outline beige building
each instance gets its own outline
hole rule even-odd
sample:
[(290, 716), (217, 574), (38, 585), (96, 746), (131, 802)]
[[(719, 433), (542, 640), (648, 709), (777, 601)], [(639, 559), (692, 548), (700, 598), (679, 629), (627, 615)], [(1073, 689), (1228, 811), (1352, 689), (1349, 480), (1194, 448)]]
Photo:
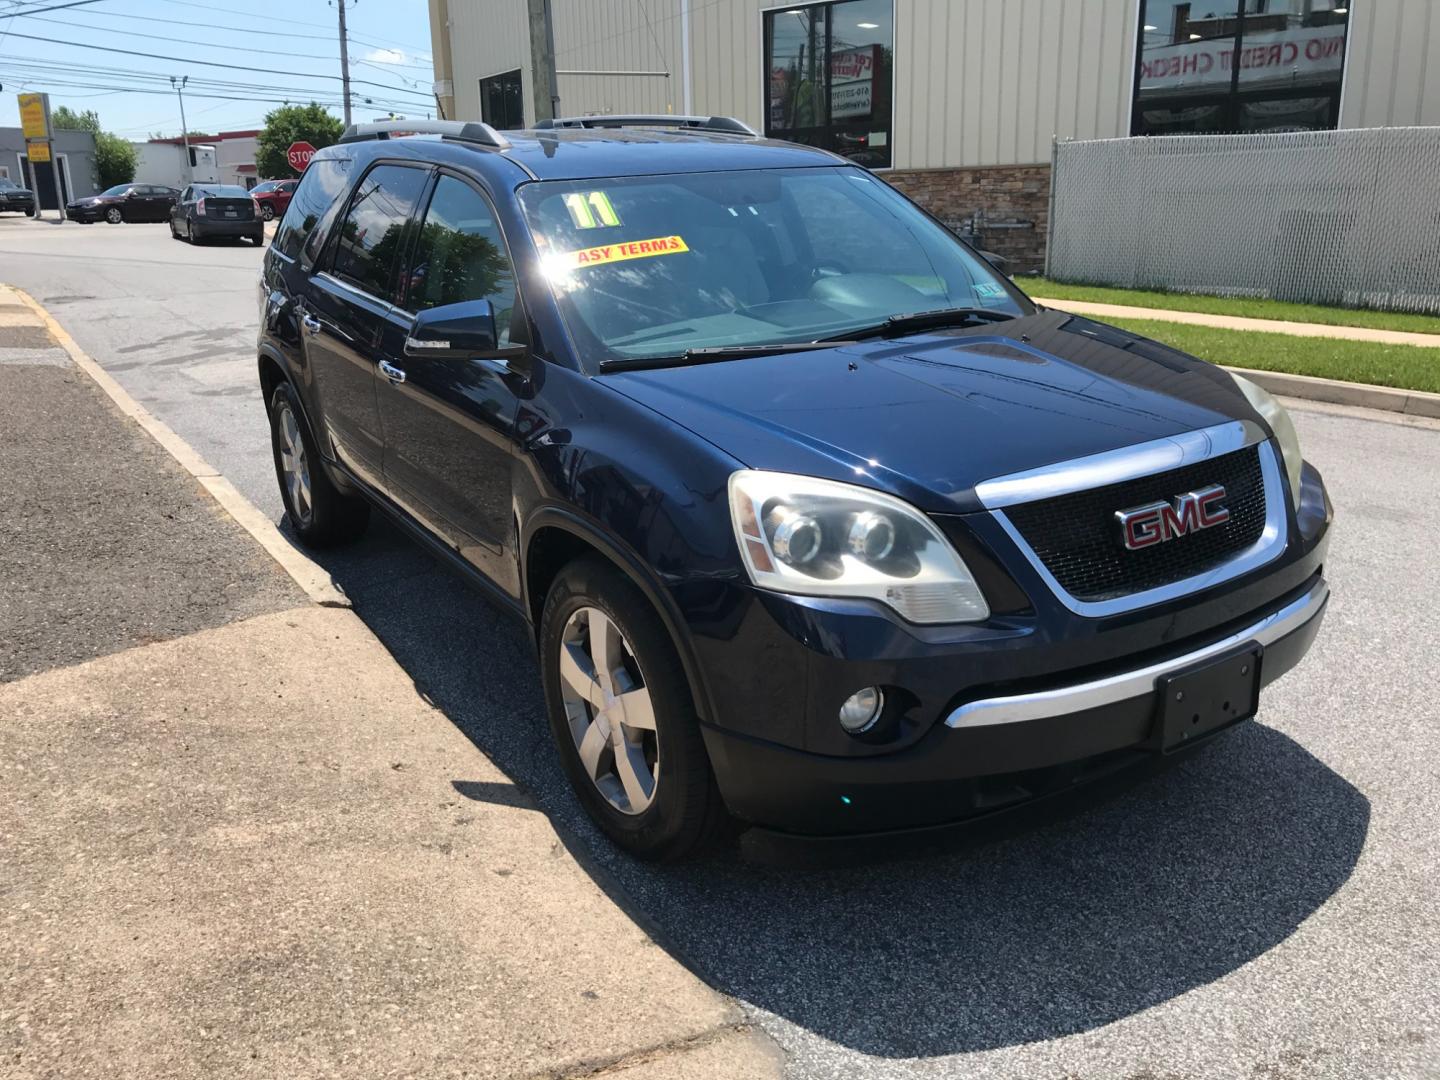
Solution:
[[(953, 226), (976, 232), (983, 245), (1032, 268), (1043, 255), (1052, 140), (1110, 138), (1136, 135), (1440, 124), (1440, 2), (1429, 0), (843, 0), (783, 4), (767, 0), (551, 0), (559, 110), (562, 115), (649, 112), (734, 115), (768, 135), (824, 146), (878, 171)], [(514, 128), (537, 118), (527, 0), (429, 0), (438, 91), (444, 115)]]

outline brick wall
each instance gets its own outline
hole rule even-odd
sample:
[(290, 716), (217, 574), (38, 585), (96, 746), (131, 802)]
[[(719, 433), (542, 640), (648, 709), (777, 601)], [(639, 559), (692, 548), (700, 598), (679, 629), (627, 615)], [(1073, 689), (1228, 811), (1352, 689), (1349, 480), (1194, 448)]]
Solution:
[[(895, 170), (877, 174), (955, 230), (965, 232), (964, 225), (980, 210), (983, 224), (975, 241), (977, 246), (1005, 257), (1009, 273), (1020, 273), (1043, 270), (1048, 220), (1050, 165), (1046, 164), (916, 170)], [(1027, 223), (1023, 228), (985, 228), (989, 225)]]

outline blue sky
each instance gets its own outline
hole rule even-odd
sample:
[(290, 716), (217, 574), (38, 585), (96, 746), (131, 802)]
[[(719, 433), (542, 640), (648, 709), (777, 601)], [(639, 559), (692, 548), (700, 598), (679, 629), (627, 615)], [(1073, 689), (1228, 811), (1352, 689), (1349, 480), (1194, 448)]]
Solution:
[[(19, 126), (17, 92), (50, 92), (52, 106), (96, 110), (104, 127), (133, 140), (180, 133), (179, 106), (168, 77), (189, 76), (184, 108), (189, 129), (209, 132), (260, 127), (266, 112), (285, 101), (334, 103), (333, 114), (340, 116), (339, 48), (336, 9), (324, 0), (97, 0), (58, 10), (41, 11), (71, 0), (0, 0), (0, 127)], [(370, 119), (394, 112), (418, 117), (433, 109), (427, 0), (346, 0), (355, 119)], [(84, 46), (177, 58), (160, 59)]]

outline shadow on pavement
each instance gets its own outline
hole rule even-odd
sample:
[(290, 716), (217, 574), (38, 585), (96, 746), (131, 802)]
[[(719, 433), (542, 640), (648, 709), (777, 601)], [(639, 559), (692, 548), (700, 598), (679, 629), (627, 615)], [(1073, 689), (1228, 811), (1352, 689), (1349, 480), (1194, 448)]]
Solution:
[[(1257, 722), (1243, 725), (1191, 759), (1091, 810), (1047, 823), (1004, 842), (928, 859), (813, 872), (771, 869), (743, 863), (732, 852), (666, 868), (640, 864), (621, 855), (591, 826), (568, 791), (549, 741), (533, 657), (523, 631), (385, 524), (363, 544), (322, 559), (355, 601), (356, 609), (414, 679), (417, 688), (547, 811), (585, 866), (670, 949), (712, 986), (850, 1048), (881, 1057), (928, 1056), (997, 1048), (1085, 1031), (1136, 1013), (1228, 974), (1283, 941), (1350, 877), (1368, 832), (1369, 803), (1356, 789), (1286, 736)], [(457, 792), (480, 800), (495, 796), (457, 776)]]

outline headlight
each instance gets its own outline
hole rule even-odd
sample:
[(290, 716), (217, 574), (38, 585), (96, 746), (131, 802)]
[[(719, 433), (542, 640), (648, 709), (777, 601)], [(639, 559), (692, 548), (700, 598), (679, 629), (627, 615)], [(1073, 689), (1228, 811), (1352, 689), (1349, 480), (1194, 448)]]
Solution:
[(1287, 411), (1274, 396), (1261, 387), (1245, 378), (1232, 373), (1232, 377), (1251, 405), (1260, 413), (1272, 430), (1280, 447), (1292, 495), (1292, 504), (1298, 508), (1300, 500), (1301, 474), (1303, 458), (1297, 434)]
[(753, 583), (761, 587), (799, 595), (865, 598), (882, 602), (913, 623), (975, 622), (989, 617), (988, 605), (966, 566), (934, 524), (917, 510), (890, 495), (846, 484), (784, 473), (741, 470), (730, 476), (729, 491), (732, 518), (742, 557)]

